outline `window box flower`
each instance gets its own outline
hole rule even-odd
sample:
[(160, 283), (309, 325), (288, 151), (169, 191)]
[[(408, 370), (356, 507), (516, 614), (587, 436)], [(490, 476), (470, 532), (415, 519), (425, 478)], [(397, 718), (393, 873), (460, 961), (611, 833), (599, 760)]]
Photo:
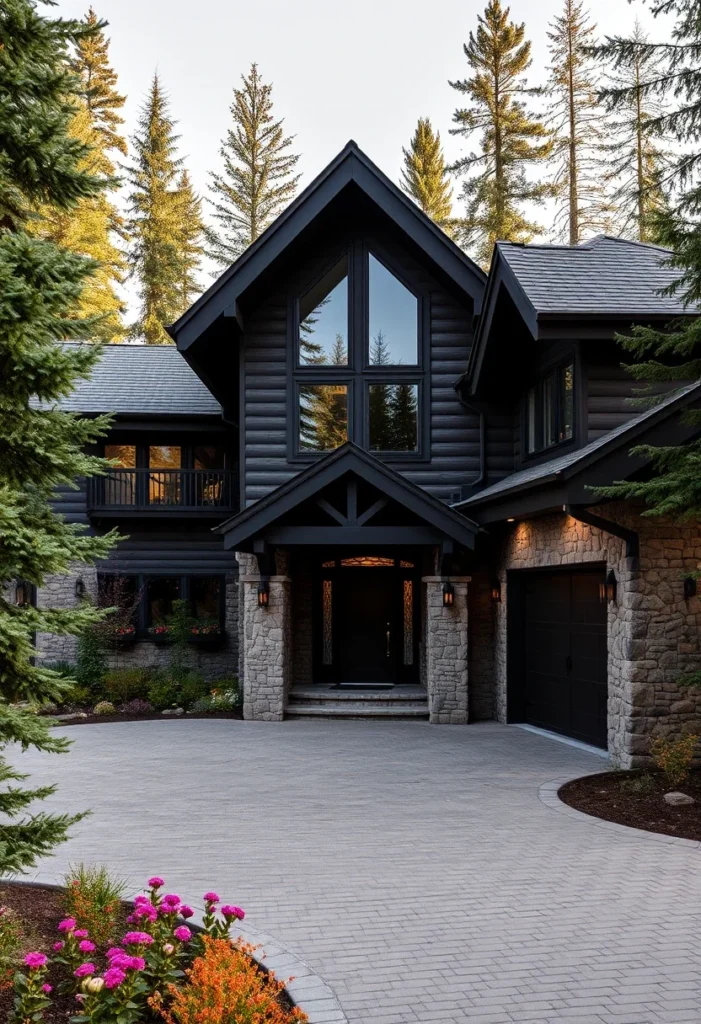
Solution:
[(118, 649), (122, 649), (130, 647), (136, 642), (136, 627), (132, 625), (115, 627), (109, 634), (109, 641), (111, 646)]

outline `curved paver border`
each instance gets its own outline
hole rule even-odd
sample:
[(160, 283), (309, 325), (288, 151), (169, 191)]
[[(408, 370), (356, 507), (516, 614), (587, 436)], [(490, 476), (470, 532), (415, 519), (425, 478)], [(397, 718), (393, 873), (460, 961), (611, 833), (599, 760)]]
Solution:
[(539, 788), (538, 794), (541, 801), (549, 807), (563, 814), (602, 829), (624, 836), (663, 844), (697, 849), (701, 848), (701, 842), (681, 837), (671, 836), (660, 833), (655, 833), (599, 818), (576, 809), (565, 803), (559, 796), (558, 790), (566, 783), (576, 779), (586, 777), (579, 774), (575, 774), (561, 777), (543, 784)]
[[(347, 1017), (332, 989), (306, 962), (291, 952), (271, 936), (248, 929), (239, 929), (239, 936), (247, 943), (255, 947), (252, 956), (265, 969), (273, 971), (279, 977), (281, 972), (294, 978), (285, 988), (294, 1004), (307, 1014), (310, 1024), (347, 1024)], [(3, 885), (20, 885), (56, 889), (64, 887), (51, 876), (38, 873), (30, 880), (10, 879), (2, 880)], [(202, 920), (202, 910), (197, 909), (192, 920), (201, 926)]]

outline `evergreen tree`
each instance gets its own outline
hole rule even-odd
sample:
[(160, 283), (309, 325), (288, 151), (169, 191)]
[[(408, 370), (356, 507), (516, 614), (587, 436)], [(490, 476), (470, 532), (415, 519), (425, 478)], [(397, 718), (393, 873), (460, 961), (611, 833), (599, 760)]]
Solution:
[(228, 267), (255, 240), (294, 197), (300, 175), (294, 172), (299, 157), (290, 151), (293, 137), (285, 135), (282, 119), (275, 120), (273, 114), (272, 85), (263, 83), (256, 64), (252, 64), (248, 76), (242, 76), (242, 87), (234, 90), (234, 101), (231, 107), (232, 123), (220, 148), (224, 170), (210, 174), (211, 205), (216, 226), (208, 232), (210, 257), (221, 267)]
[(649, 92), (643, 94), (643, 84), (661, 77), (664, 71), (663, 62), (657, 51), (640, 48), (649, 41), (637, 20), (631, 37), (635, 45), (630, 52), (628, 60), (620, 64), (607, 83), (607, 90), (628, 89), (625, 101), (620, 105), (612, 129), (614, 140), (608, 147), (612, 165), (609, 177), (615, 189), (613, 199), (617, 214), (617, 228), (622, 235), (646, 242), (658, 242), (656, 216), (665, 209), (668, 202), (663, 181), (670, 162), (667, 152), (671, 141), (659, 128), (654, 134), (651, 130), (652, 122), (663, 114), (666, 108), (664, 101)]
[(183, 233), (183, 206), (178, 190), (183, 161), (177, 154), (178, 137), (174, 131), (175, 123), (170, 116), (167, 98), (155, 74), (149, 95), (141, 111), (137, 131), (133, 137), (134, 158), (127, 174), (132, 189), (129, 196), (130, 219), (127, 224), (131, 240), (130, 265), (139, 282), (141, 305), (138, 319), (132, 331), (150, 344), (171, 343), (164, 326), (177, 319), (187, 306), (183, 301), (183, 285), (191, 272), (186, 265), (191, 256), (184, 255), (181, 248)]
[(390, 397), (391, 431), (392, 450), (403, 451), (411, 451), (417, 448), (417, 406), (415, 385), (409, 384), (397, 384), (392, 386), (392, 393)]
[[(639, 381), (701, 380), (701, 318), (692, 314), (701, 303), (701, 24), (697, 0), (667, 0), (652, 7), (654, 15), (667, 14), (677, 17), (670, 43), (654, 43), (638, 38), (608, 37), (596, 53), (612, 63), (614, 70), (629, 68), (637, 55), (641, 61), (659, 61), (663, 64), (640, 84), (611, 87), (604, 96), (615, 111), (631, 104), (639, 93), (643, 101), (673, 97), (677, 104), (649, 118), (647, 127), (651, 140), (668, 135), (684, 145), (671, 160), (664, 178), (675, 188), (671, 201), (652, 216), (653, 228), (661, 243), (671, 248), (668, 264), (679, 271), (679, 279), (667, 291), (678, 296), (689, 309), (689, 316), (671, 323), (662, 331), (647, 327), (634, 328), (631, 336), (618, 339), (634, 362), (629, 368)], [(641, 446), (632, 452), (649, 458), (652, 470), (650, 479), (619, 483), (600, 491), (604, 497), (641, 499), (649, 506), (645, 515), (690, 518), (701, 517), (701, 439), (672, 447)], [(685, 414), (685, 421), (701, 428), (701, 413), (693, 410)]]
[(605, 113), (598, 101), (599, 67), (591, 53), (595, 30), (582, 3), (577, 0), (564, 0), (563, 13), (552, 22), (549, 33), (551, 63), (548, 93), (552, 104), (549, 125), (554, 135), (555, 180), (557, 203), (555, 226), (558, 234), (564, 236), (570, 245), (577, 245), (587, 233), (608, 230), (612, 211), (610, 201), (606, 194), (607, 173), (605, 147), (607, 142)]
[(198, 276), (204, 251), (204, 226), (202, 218), (202, 201), (195, 192), (187, 170), (183, 170), (178, 181), (177, 196), (180, 209), (179, 213), (180, 235), (179, 239), (181, 279), (179, 283), (181, 312), (187, 309), (201, 290), (198, 280)]
[(526, 167), (540, 165), (551, 153), (553, 144), (544, 125), (531, 114), (518, 97), (529, 93), (524, 76), (531, 63), (531, 43), (525, 39), (525, 26), (509, 21), (510, 8), (502, 8), (500, 0), (489, 0), (483, 16), (479, 16), (476, 35), (472, 33), (463, 48), (472, 76), (449, 84), (469, 99), (471, 106), (455, 110), (453, 120), (458, 126), (450, 132), (468, 139), (476, 132), (481, 133), (481, 149), (457, 161), (451, 169), (457, 173), (471, 175), (463, 184), (461, 195), (467, 205), (465, 217), (459, 224), (462, 243), (474, 249), (479, 262), (488, 265), (495, 240), (528, 242), (541, 228), (527, 219), (522, 211), (524, 203), (540, 204), (554, 192), (551, 185), (527, 180)]
[(430, 217), (447, 233), (452, 235), (454, 228), (452, 217), (452, 190), (440, 140), (440, 134), (433, 131), (429, 118), (419, 118), (409, 149), (403, 149), (404, 163), (401, 179), (401, 185), (423, 211)]
[[(75, 113), (75, 80), (67, 69), (68, 47), (90, 29), (78, 22), (45, 17), (37, 0), (5, 0), (0, 8), (0, 327), (0, 752), (11, 742), (49, 752), (66, 751), (67, 741), (53, 736), (46, 720), (17, 706), (22, 700), (40, 703), (58, 698), (66, 686), (56, 674), (34, 664), (34, 633), (78, 634), (100, 617), (88, 603), (77, 609), (36, 608), (27, 602), (17, 603), (18, 581), (41, 587), (49, 575), (66, 572), (72, 562), (90, 563), (108, 554), (114, 538), (89, 536), (53, 511), (50, 501), (55, 487), (103, 470), (104, 461), (83, 453), (104, 431), (109, 421), (104, 416), (89, 420), (61, 411), (57, 403), (72, 391), (78, 378), (88, 377), (100, 353), (98, 346), (64, 346), (56, 342), (90, 336), (92, 325), (73, 316), (83, 284), (94, 268), (92, 261), (25, 231), (37, 208), (52, 204), (64, 210), (99, 192), (104, 182), (84, 169), (90, 158), (83, 143), (68, 132)], [(53, 793), (53, 787), (22, 787), (25, 777), (0, 758), (0, 876), (24, 871), (65, 839), (77, 816), (28, 812), (32, 802)]]
[(127, 98), (117, 91), (117, 75), (109, 62), (109, 43), (91, 6), (85, 20), (90, 32), (77, 40), (75, 53), (70, 66), (80, 81), (78, 92), (89, 112), (92, 126), (102, 139), (99, 148), (104, 154), (116, 150), (126, 157), (127, 153), (126, 140), (120, 129), (124, 121), (120, 113)]
[[(392, 429), (391, 384), (370, 384), (368, 400), (370, 447), (375, 450), (391, 450), (393, 433)], [(390, 361), (389, 347), (385, 339), (384, 333), (380, 330), (373, 339), (371, 351), (371, 365), (376, 366), (387, 365)]]

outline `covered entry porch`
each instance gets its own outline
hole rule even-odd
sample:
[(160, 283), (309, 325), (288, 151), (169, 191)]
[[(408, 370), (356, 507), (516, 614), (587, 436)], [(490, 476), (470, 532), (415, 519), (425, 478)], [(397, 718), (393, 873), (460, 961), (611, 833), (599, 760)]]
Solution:
[(297, 475), (291, 482), (221, 526), (226, 545), (235, 549), (240, 566), (240, 667), (246, 719), (281, 720), (289, 709), (299, 714), (299, 692), (337, 693), (340, 713), (349, 692), (374, 694), (369, 708), (381, 706), (377, 694), (386, 694), (389, 707), (408, 687), (425, 692), (424, 706), (433, 722), (460, 723), (467, 722), (467, 578), (464, 569), (467, 552), (473, 547), (477, 526), (366, 453), (349, 443)]

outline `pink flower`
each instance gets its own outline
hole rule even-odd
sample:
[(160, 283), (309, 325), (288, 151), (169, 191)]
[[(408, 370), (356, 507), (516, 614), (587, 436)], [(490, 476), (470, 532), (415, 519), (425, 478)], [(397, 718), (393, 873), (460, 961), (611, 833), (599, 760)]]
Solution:
[(63, 941), (59, 941), (55, 943), (54, 943), (52, 948), (56, 952), (58, 952), (64, 948), (65, 944)]
[(127, 919), (131, 923), (135, 923), (142, 919), (146, 919), (152, 922), (156, 920), (158, 915), (158, 911), (156, 907), (149, 903), (150, 904), (141, 904), (135, 908), (134, 913)]
[(163, 946), (163, 951), (167, 956), (171, 955), (175, 951), (175, 947), (170, 943), (165, 943)]
[(47, 983), (46, 983), (41, 986), (41, 990), (46, 994), (47, 994), (51, 993), (52, 989), (51, 985)]
[(230, 919), (235, 918), (239, 920), (243, 920), (245, 916), (245, 912), (240, 907), (228, 905), (223, 905), (220, 909), (222, 914), (227, 920)]
[(179, 906), (181, 902), (180, 897), (176, 894), (167, 894), (163, 896), (162, 901), (161, 900), (162, 905), (175, 906), (175, 907)]
[(114, 957), (123, 954), (125, 951), (120, 947), (112, 947), (107, 950), (106, 956), (109, 961)]
[(125, 934), (122, 941), (125, 945), (149, 945), (153, 943), (153, 937), (148, 933), (140, 931), (133, 931)]
[(141, 957), (135, 956), (130, 958), (131, 961), (130, 968), (136, 971), (141, 971), (145, 969), (146, 963), (145, 959)]
[(133, 900), (135, 906), (149, 904), (151, 902), (149, 898), (143, 895), (135, 896), (134, 902)]
[(209, 892), (205, 893), (203, 899), (208, 903), (218, 903), (220, 898), (215, 892)]
[(87, 962), (82, 964), (73, 972), (74, 976), (79, 978), (87, 976), (94, 974), (96, 969), (94, 963)]
[(131, 969), (132, 957), (123, 950), (119, 950), (110, 957), (109, 958), (109, 966), (123, 970)]
[(184, 904), (180, 906), (179, 915), (185, 919), (191, 918), (194, 914), (194, 910), (189, 906)]
[(104, 978), (105, 988), (110, 989), (114, 989), (123, 983), (126, 977), (126, 975), (124, 971), (117, 967), (112, 966), (104, 973)]
[(181, 942), (186, 942), (190, 940), (192, 935), (190, 929), (186, 926), (178, 926), (174, 931), (174, 936)]
[(87, 929), (75, 929), (74, 934), (75, 938), (83, 939), (88, 938), (89, 933)]
[(157, 888), (161, 887), (164, 883), (164, 879), (158, 876), (154, 876), (148, 880), (148, 886), (151, 888)]
[(89, 940), (85, 939), (79, 943), (79, 950), (83, 953), (90, 953), (95, 951), (96, 947), (94, 943)]
[(63, 920), (58, 924), (57, 929), (61, 932), (69, 932), (74, 930), (76, 925), (76, 920), (73, 918), (68, 918)]
[(29, 952), (24, 959), (24, 964), (31, 969), (36, 969), (45, 966), (48, 961), (48, 957), (44, 954), (40, 952)]

